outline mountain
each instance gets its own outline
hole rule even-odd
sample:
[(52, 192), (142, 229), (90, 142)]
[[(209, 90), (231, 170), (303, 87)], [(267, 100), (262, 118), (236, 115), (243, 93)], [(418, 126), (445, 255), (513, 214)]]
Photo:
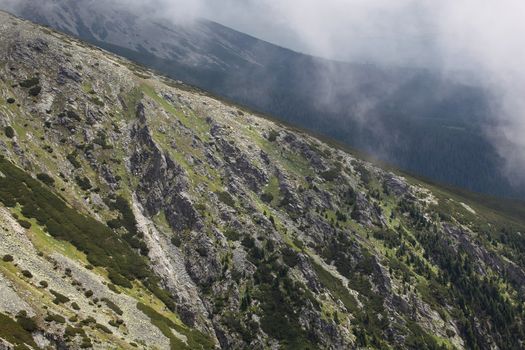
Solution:
[(33, 349), (41, 348), (242, 349), (521, 349), (525, 344), (524, 324), (525, 278), (525, 204), (461, 194), (380, 168), (360, 159), (334, 143), (321, 141), (307, 132), (285, 126), (196, 89), (164, 77), (76, 39), (0, 12), (0, 293), (0, 348)]
[(421, 69), (386, 67), (370, 64), (354, 64), (330, 61), (293, 52), (235, 31), (211, 21), (203, 20), (177, 25), (165, 20), (155, 20), (139, 11), (122, 2), (100, 1), (45, 0), (37, 1), (22, 0), (16, 2), (16, 7), (9, 7), (17, 15), (79, 37), (86, 41), (143, 64), (175, 79), (183, 81), (263, 113), (275, 116), (281, 120), (331, 138), (412, 173), (446, 184), (486, 194), (525, 199), (525, 186), (513, 185), (504, 172), (505, 162), (486, 136), (494, 129), (493, 96), (482, 87), (463, 77), (463, 73), (443, 75), (439, 72)]

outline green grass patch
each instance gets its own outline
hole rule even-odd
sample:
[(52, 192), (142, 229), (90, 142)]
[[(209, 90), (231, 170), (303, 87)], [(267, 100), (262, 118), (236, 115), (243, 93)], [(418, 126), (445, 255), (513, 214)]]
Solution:
[(235, 208), (235, 201), (233, 198), (228, 192), (224, 191), (220, 191), (215, 193), (220, 201), (229, 206), (233, 208)]
[(210, 139), (209, 134), (210, 127), (203, 118), (191, 113), (190, 117), (185, 115), (185, 114), (159, 95), (157, 93), (153, 87), (146, 84), (141, 85), (141, 89), (144, 93), (144, 94), (152, 99), (157, 103), (167, 112), (180, 119), (185, 125), (193, 130), (198, 133), (202, 140), (207, 141)]
[(276, 204), (281, 196), (279, 179), (275, 176), (274, 176), (272, 177), (271, 177), (268, 184), (264, 189), (263, 193), (261, 196), (261, 200), (266, 203), (269, 204)]
[(358, 310), (358, 305), (356, 300), (354, 296), (350, 294), (347, 288), (344, 286), (342, 281), (334, 276), (328, 271), (326, 271), (323, 267), (313, 260), (311, 260), (312, 265), (322, 285), (331, 292), (334, 298), (341, 301), (344, 304), (348, 311), (353, 313)]

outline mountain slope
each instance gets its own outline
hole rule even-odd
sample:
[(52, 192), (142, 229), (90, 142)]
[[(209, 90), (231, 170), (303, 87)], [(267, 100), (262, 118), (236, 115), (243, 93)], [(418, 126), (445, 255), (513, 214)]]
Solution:
[(257, 110), (340, 141), (413, 173), (444, 183), (482, 193), (519, 198), (525, 198), (525, 187), (512, 184), (504, 173), (505, 163), (487, 138), (494, 127), (493, 96), (475, 83), (466, 83), (462, 73), (444, 76), (439, 72), (422, 69), (405, 69), (367, 64), (352, 64), (328, 61), (287, 50), (205, 20), (176, 25), (168, 21), (154, 20), (142, 14), (153, 12), (146, 9), (141, 12), (123, 2), (55, 0), (25, 1), (18, 1), (11, 10), (23, 17), (79, 37), (91, 43), (155, 69), (173, 78), (189, 83)]
[(0, 13), (0, 141), (0, 258), (0, 340), (27, 348), (213, 348), (347, 349), (360, 347), (377, 348), (437, 349), (442, 348), (518, 349), (524, 346), (525, 253), (524, 223), (521, 217), (509, 217), (441, 189), (385, 171), (305, 133), (284, 126), (143, 69), (126, 60), (31, 23)]

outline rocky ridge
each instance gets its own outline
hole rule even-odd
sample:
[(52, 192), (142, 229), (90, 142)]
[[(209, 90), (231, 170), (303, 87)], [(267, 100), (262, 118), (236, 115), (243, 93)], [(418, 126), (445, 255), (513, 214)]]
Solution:
[(0, 126), (4, 131), (0, 137), (0, 224), (0, 292), (0, 318), (7, 326), (0, 333), (5, 348), (14, 345), (30, 348), (222, 348), (289, 349), (406, 348), (421, 349), (460, 348), (502, 349), (522, 347), (525, 289), (523, 222), (462, 199), (441, 189), (379, 168), (327, 143), (134, 65), (130, 62), (43, 27), (0, 13)]

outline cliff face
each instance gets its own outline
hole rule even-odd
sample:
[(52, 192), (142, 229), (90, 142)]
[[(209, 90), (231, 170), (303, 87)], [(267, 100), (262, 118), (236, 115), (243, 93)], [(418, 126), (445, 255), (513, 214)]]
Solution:
[(385, 348), (519, 348), (523, 346), (525, 240), (522, 222), (439, 189), (381, 169), (302, 132), (288, 128), (136, 66), (130, 62), (56, 33), (0, 12), (0, 147), (3, 157), (0, 161), (0, 292), (0, 339), (6, 344), (37, 348), (201, 348), (310, 349)]

